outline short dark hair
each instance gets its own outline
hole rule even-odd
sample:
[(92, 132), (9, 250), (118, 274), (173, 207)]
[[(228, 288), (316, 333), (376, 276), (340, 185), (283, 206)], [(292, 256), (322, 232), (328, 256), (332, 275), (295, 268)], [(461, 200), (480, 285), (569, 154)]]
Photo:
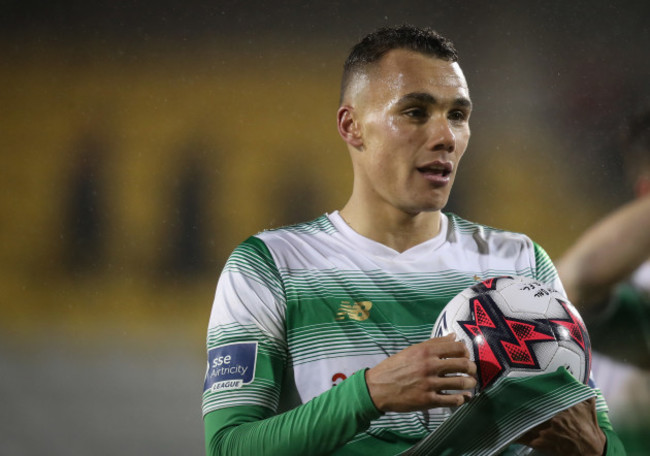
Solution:
[(457, 52), (452, 42), (435, 31), (429, 28), (420, 28), (410, 25), (403, 25), (394, 27), (383, 27), (367, 35), (353, 47), (344, 64), (341, 86), (341, 100), (353, 75), (364, 70), (369, 65), (376, 63), (389, 51), (396, 49), (402, 49), (411, 50), (426, 55), (453, 62), (458, 60)]
[(639, 177), (639, 174), (650, 168), (650, 108), (633, 116), (627, 123), (622, 131), (621, 153), (623, 158), (624, 166), (629, 179), (633, 182)]

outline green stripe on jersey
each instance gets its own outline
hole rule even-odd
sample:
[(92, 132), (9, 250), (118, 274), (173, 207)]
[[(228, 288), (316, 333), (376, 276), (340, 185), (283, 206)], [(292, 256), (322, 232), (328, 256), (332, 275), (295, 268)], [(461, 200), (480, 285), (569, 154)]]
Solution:
[(462, 218), (455, 214), (446, 212), (445, 214), (448, 218), (449, 222), (449, 229), (452, 231), (457, 231), (463, 234), (473, 234), (478, 231), (485, 232), (506, 232), (503, 230), (495, 228), (485, 225), (483, 225), (468, 221)]
[(284, 301), (284, 292), (281, 277), (266, 244), (254, 235), (247, 239), (235, 249), (224, 266), (224, 273), (232, 272), (241, 274), (250, 279), (269, 289), (278, 300)]
[(555, 267), (552, 262), (550, 258), (543, 248), (536, 243), (534, 243), (535, 260), (537, 269), (536, 274), (536, 279), (544, 283), (550, 283), (557, 278), (557, 273)]
[(337, 232), (336, 227), (331, 222), (327, 215), (324, 214), (313, 220), (279, 228), (267, 230), (264, 232), (272, 232), (281, 230), (284, 231), (307, 234), (315, 234), (319, 233), (332, 234)]

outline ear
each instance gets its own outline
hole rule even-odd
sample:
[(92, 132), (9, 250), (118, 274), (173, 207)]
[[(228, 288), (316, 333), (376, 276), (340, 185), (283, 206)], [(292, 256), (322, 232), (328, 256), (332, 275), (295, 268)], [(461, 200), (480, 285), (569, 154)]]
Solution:
[(363, 145), (363, 141), (359, 126), (355, 114), (354, 107), (347, 105), (343, 105), (338, 109), (337, 116), (337, 123), (338, 131), (343, 140), (354, 148), (361, 148)]

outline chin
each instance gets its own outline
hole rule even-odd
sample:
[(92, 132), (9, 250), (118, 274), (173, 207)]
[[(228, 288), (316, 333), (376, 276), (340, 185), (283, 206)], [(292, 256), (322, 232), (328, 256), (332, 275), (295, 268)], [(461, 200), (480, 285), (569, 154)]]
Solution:
[(423, 213), (430, 213), (440, 211), (444, 208), (444, 205), (424, 205), (422, 206), (408, 208), (403, 211), (414, 216)]
[(429, 198), (414, 198), (409, 201), (402, 201), (401, 204), (396, 204), (395, 207), (408, 214), (414, 216), (423, 213), (430, 213), (440, 211), (446, 206), (448, 199), (448, 195), (445, 196), (441, 195), (429, 195)]
[(447, 199), (443, 199), (445, 200), (430, 201), (425, 203), (421, 205), (419, 211), (422, 212), (433, 212), (440, 211), (445, 207), (447, 203)]

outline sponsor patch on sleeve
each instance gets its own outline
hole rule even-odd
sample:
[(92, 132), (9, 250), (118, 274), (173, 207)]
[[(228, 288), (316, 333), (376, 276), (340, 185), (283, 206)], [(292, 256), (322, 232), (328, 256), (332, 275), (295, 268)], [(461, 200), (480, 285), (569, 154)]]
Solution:
[(204, 387), (204, 392), (210, 391), (214, 392), (240, 388), (244, 385), (252, 382), (254, 378), (255, 372), (257, 353), (257, 342), (240, 342), (219, 346), (208, 350), (208, 363)]

